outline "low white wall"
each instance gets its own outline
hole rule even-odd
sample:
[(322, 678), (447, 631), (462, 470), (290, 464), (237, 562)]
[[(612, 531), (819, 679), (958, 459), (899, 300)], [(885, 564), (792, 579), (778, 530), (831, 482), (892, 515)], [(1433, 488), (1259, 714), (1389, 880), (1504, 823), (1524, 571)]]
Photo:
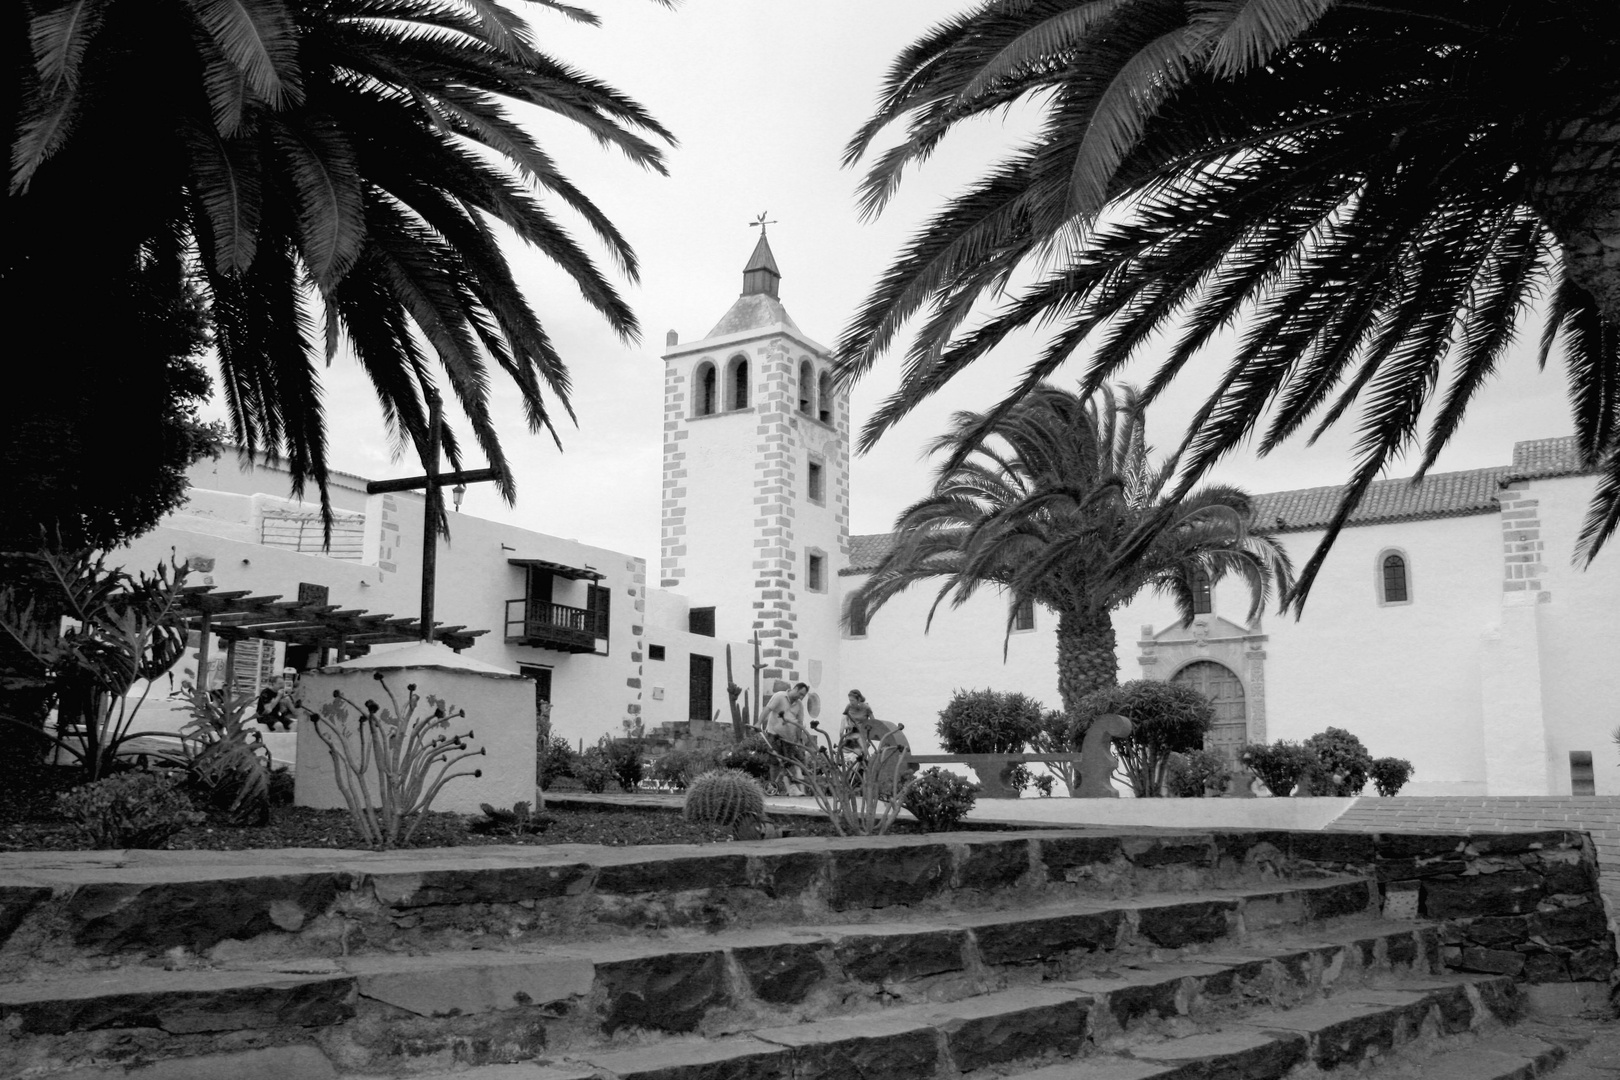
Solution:
[[(452, 768), (452, 772), (481, 770), (481, 777), (466, 776), (449, 781), (432, 801), (431, 810), (478, 814), (481, 802), (504, 808), (536, 800), (535, 767), (535, 730), (532, 681), (521, 676), (436, 668), (390, 668), (381, 672), (402, 708), (406, 707), (407, 685), (414, 683), (420, 695), (442, 698), (450, 710), (462, 709), (467, 716), (452, 720), (443, 733), (453, 735), (473, 731), (470, 748), (486, 750), (483, 756), (468, 758)], [(342, 808), (346, 805), (333, 778), (333, 766), (328, 748), (307, 719), (298, 724), (295, 804), (318, 808)], [(317, 711), (332, 699), (334, 689), (360, 705), (371, 698), (393, 713), (393, 707), (374, 678), (379, 667), (329, 668), (304, 676), (304, 705)], [(351, 707), (346, 726), (351, 733), (350, 752), (358, 757), (355, 712)], [(417, 706), (417, 716), (432, 711), (424, 700)]]
[(982, 821), (1038, 821), (1042, 823), (1197, 830), (1215, 828), (1319, 830), (1338, 818), (1358, 800), (1352, 797), (1216, 799), (1088, 799), (1054, 797), (1016, 800), (979, 799), (968, 817)]

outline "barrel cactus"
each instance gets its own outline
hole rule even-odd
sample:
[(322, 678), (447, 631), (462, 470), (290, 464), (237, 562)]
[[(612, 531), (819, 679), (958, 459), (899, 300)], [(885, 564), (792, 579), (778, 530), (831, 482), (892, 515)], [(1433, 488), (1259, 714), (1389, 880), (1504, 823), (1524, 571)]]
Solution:
[(762, 822), (765, 816), (764, 793), (758, 782), (741, 771), (729, 769), (707, 771), (693, 779), (687, 788), (683, 812), (686, 819), (693, 822), (735, 829), (746, 822)]

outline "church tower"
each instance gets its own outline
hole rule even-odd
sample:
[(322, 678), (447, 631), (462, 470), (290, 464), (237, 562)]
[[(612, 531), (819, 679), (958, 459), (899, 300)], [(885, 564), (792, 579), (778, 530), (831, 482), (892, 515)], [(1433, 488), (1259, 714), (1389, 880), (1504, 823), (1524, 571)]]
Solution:
[[(817, 700), (838, 694), (839, 572), (848, 562), (849, 428), (847, 393), (832, 380), (830, 350), (802, 333), (779, 300), (780, 273), (761, 224), (761, 235), (743, 271), (742, 294), (703, 340), (679, 345), (672, 330), (665, 353), (665, 397), (660, 586), (683, 594), (696, 609), (714, 607), (713, 632), (722, 639), (745, 640), (759, 634), (765, 693), (799, 681), (808, 682)], [(811, 715), (824, 711), (813, 700)]]

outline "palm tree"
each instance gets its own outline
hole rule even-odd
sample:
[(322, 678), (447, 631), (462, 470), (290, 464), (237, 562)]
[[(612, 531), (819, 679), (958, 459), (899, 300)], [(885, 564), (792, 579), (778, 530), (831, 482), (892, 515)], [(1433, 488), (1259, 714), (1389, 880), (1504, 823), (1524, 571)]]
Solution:
[(849, 600), (845, 621), (862, 626), (890, 599), (921, 580), (941, 579), (928, 622), (946, 599), (959, 607), (987, 584), (1011, 594), (1007, 630), (1010, 637), (1018, 605), (1035, 601), (1057, 613), (1059, 690), (1066, 713), (1088, 692), (1117, 683), (1116, 639), (1110, 614), (1148, 588), (1172, 598), (1181, 617), (1189, 623), (1195, 612), (1195, 590), (1231, 575), (1249, 586), (1251, 621), (1262, 611), (1274, 583), (1286, 591), (1293, 575), (1287, 555), (1273, 537), (1250, 529), (1250, 498), (1239, 489), (1215, 484), (1176, 500), (1163, 493), (1172, 468), (1150, 464), (1139, 394), (1126, 386), (1121, 401), (1105, 386), (1093, 401), (1044, 383), (999, 415), (958, 412), (951, 430), (936, 440), (931, 451), (944, 455), (929, 496), (905, 510), (896, 521), (893, 547)]
[[(1046, 348), (987, 426), (1089, 341), (1096, 347), (1081, 388), (1097, 389), (1150, 343), (1162, 352), (1143, 399), (1151, 403), (1219, 330), (1238, 323), (1244, 334), (1174, 457), (1183, 464), (1174, 493), (1186, 493), (1221, 455), (1258, 430), (1263, 454), (1309, 423), (1316, 437), (1358, 401), (1363, 410), (1356, 463), (1339, 510), (1289, 598), (1297, 609), (1352, 507), (1393, 456), (1421, 442), (1420, 476), (1432, 465), (1515, 334), (1542, 301), (1541, 362), (1562, 341), (1579, 447), (1604, 473), (1580, 541), (1588, 562), (1620, 523), (1620, 249), (1620, 12), (1612, 0), (1254, 0), (1192, 5), (1181, 0), (990, 0), (926, 33), (894, 60), (874, 114), (848, 145), (846, 164), (860, 160), (887, 126), (906, 119), (905, 140), (875, 158), (864, 184), (864, 211), (879, 213), (903, 174), (963, 122), (1029, 98), (1045, 107), (1040, 131), (946, 206), (896, 257), (840, 341), (840, 375), (856, 379), (889, 348), (903, 323), (926, 309), (899, 388), (864, 430), (863, 447), (1020, 326), (1053, 324)], [(969, 325), (976, 304), (1020, 274), (1035, 279), (989, 316)], [(1440, 392), (1425, 434), (1419, 413)]]
[[(58, 327), (73, 379), (83, 381), (121, 362), (118, 326), (96, 326), (95, 298), (123, 293), (132, 274), (155, 269), (176, 291), (197, 287), (209, 320), (234, 436), (246, 448), (285, 457), (297, 489), (312, 479), (325, 498), (326, 431), (319, 372), (346, 344), (370, 377), (394, 437), (426, 446), (426, 392), (443, 378), (510, 501), (515, 493), (488, 407), (493, 369), (502, 372), (523, 403), (530, 430), (555, 432), (556, 410), (569, 411), (567, 369), (516, 279), (501, 245), (511, 235), (552, 259), (622, 339), (638, 335), (635, 317), (602, 270), (555, 216), (566, 207), (595, 235), (625, 278), (637, 280), (637, 258), (612, 223), (564, 174), (513, 109), (520, 105), (580, 127), (642, 167), (664, 171), (658, 140), (674, 140), (638, 103), (538, 49), (524, 19), (493, 0), (36, 0), (12, 7), (14, 102), (5, 284), (13, 302), (39, 324)], [(539, 5), (594, 22), (590, 13), (551, 0)], [(444, 442), (453, 463), (463, 454), (453, 429)]]

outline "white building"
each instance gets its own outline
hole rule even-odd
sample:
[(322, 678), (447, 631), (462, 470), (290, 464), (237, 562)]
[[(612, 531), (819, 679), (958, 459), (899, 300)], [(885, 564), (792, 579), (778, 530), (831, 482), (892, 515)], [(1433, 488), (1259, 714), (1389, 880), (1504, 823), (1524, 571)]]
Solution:
[[(919, 588), (888, 603), (860, 636), (839, 630), (841, 604), (886, 550), (888, 536), (848, 536), (850, 422), (847, 398), (830, 377), (829, 351), (798, 328), (778, 298), (780, 274), (763, 234), (745, 269), (742, 294), (703, 340), (666, 345), (661, 551), (654, 576), (642, 558), (456, 514), (439, 558), (438, 620), (487, 630), (468, 655), (531, 675), (558, 734), (588, 743), (639, 719), (652, 729), (726, 714), (725, 651), (731, 644), (734, 678), (751, 692), (754, 639), (759, 640), (765, 693), (800, 680), (811, 684), (810, 713), (834, 719), (849, 688), (862, 688), (881, 717), (905, 723), (919, 753), (937, 749), (933, 720), (955, 689), (993, 686), (1057, 705), (1054, 616), (1042, 609), (1004, 645), (1005, 601), (988, 591), (958, 610), (943, 607), (923, 633), (933, 589)], [(1147, 595), (1115, 614), (1122, 677), (1188, 680), (1218, 699), (1217, 743), (1305, 738), (1332, 725), (1356, 732), (1374, 754), (1407, 757), (1417, 768), (1407, 794), (1620, 794), (1610, 732), (1620, 725), (1620, 557), (1610, 552), (1584, 571), (1568, 562), (1597, 477), (1579, 464), (1571, 438), (1516, 443), (1510, 465), (1376, 483), (1329, 555), (1303, 615), (1246, 624), (1247, 597), (1217, 585), (1208, 611), (1183, 628), (1167, 603)], [(172, 549), (219, 589), (320, 596), (342, 606), (415, 616), (419, 603), (423, 501), (418, 495), (366, 495), (364, 480), (335, 474), (330, 491), (338, 522), (325, 552), (316, 508), (284, 498), (285, 473), (226, 460), (196, 467), (191, 504), (137, 544), (130, 563), (149, 565)], [(1257, 523), (1277, 529), (1297, 564), (1310, 556), (1338, 496), (1337, 487), (1259, 495)], [(240, 665), (267, 674), (286, 657), (278, 650)]]

